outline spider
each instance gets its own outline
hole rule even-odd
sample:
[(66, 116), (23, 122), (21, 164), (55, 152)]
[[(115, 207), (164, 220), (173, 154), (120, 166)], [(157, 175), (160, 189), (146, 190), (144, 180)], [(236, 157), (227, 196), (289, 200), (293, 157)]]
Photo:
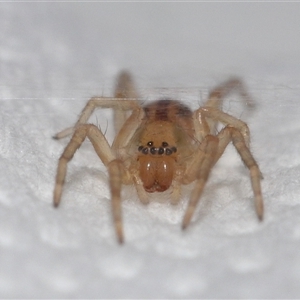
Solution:
[[(181, 185), (185, 185), (195, 182), (182, 223), (182, 230), (188, 226), (194, 213), (212, 168), (222, 155), (228, 144), (232, 142), (245, 165), (249, 169), (252, 187), (254, 194), (256, 212), (259, 220), (263, 220), (263, 201), (260, 182), (262, 176), (259, 167), (249, 149), (250, 135), (247, 124), (221, 110), (221, 106), (224, 96), (236, 89), (247, 103), (251, 104), (243, 84), (239, 79), (233, 78), (218, 86), (210, 92), (208, 99), (204, 106), (192, 111), (185, 105), (179, 101), (164, 99), (144, 105), (140, 101), (129, 72), (123, 71), (118, 75), (114, 98), (102, 97), (93, 97), (87, 103), (75, 125), (56, 134), (54, 139), (60, 139), (73, 134), (71, 139), (61, 155), (58, 165), (54, 193), (54, 207), (59, 206), (67, 170), (67, 164), (84, 141), (88, 137), (102, 162), (108, 169), (114, 227), (119, 243), (124, 242), (121, 208), (121, 191), (122, 185), (134, 184), (139, 198), (143, 204), (149, 203), (149, 193), (162, 192), (170, 189), (170, 200), (172, 204), (177, 204), (180, 199)], [(111, 146), (98, 126), (86, 123), (94, 110), (100, 108), (113, 108), (116, 136)], [(225, 126), (218, 132), (217, 125), (220, 121)]]

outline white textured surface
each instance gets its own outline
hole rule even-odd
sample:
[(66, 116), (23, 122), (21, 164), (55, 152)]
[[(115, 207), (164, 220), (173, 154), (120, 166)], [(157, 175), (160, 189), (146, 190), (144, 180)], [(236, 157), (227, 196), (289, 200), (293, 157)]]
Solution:
[[(300, 125), (300, 84), (299, 3), (225, 3), (168, 3), (98, 3), (0, 3), (0, 171), (0, 297), (14, 298), (49, 297), (151, 298), (160, 297), (276, 298), (300, 297), (300, 199), (300, 143), (299, 139)], [(189, 100), (194, 109), (210, 88), (230, 75), (239, 75), (244, 79), (257, 103), (257, 111), (247, 115), (235, 96), (228, 98), (225, 107), (227, 111), (248, 121), (252, 134), (252, 149), (264, 175), (263, 188), (266, 210), (264, 223), (260, 223), (256, 220), (248, 175), (235, 151), (230, 147), (213, 172), (192, 226), (185, 232), (181, 232), (180, 226), (188, 193), (177, 207), (161, 202), (155, 202), (146, 207), (141, 206), (132, 188), (125, 188), (123, 205), (126, 242), (122, 247), (117, 244), (111, 221), (109, 194), (105, 170), (87, 141), (70, 164), (61, 207), (55, 210), (51, 205), (54, 179), (58, 159), (67, 141), (54, 141), (50, 137), (58, 131), (73, 124), (86, 101), (92, 95), (109, 95), (115, 75), (123, 67), (131, 70), (145, 98), (152, 87), (177, 88), (168, 90), (171, 96)], [(93, 121), (108, 129), (107, 134), (111, 139), (109, 112), (99, 112)]]

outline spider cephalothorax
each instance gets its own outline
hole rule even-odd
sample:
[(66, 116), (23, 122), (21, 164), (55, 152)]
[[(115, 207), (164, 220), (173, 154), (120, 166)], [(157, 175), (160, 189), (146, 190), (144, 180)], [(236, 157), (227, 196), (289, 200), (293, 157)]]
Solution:
[[(259, 219), (263, 219), (263, 202), (260, 184), (261, 174), (258, 166), (249, 149), (249, 130), (246, 123), (220, 110), (223, 98), (233, 90), (237, 90), (249, 104), (249, 98), (241, 82), (236, 79), (232, 79), (217, 87), (211, 92), (207, 101), (204, 105), (193, 112), (185, 105), (178, 101), (170, 100), (161, 100), (142, 106), (128, 72), (122, 72), (118, 78), (115, 94), (115, 98), (94, 97), (88, 102), (75, 126), (59, 133), (54, 137), (58, 139), (73, 133), (72, 137), (59, 160), (54, 193), (54, 205), (58, 206), (60, 201), (68, 163), (72, 158), (75, 152), (81, 145), (87, 136), (90, 140), (96, 152), (108, 170), (111, 194), (113, 218), (116, 232), (119, 242), (123, 242), (123, 230), (121, 212), (121, 190), (122, 184), (134, 184), (140, 199), (145, 205), (149, 201), (148, 193), (161, 192), (171, 189), (170, 197), (171, 203), (176, 204), (180, 198), (180, 187), (184, 184), (195, 183), (182, 224), (183, 229), (187, 227), (191, 220), (202, 193), (205, 184), (212, 168), (222, 155), (228, 144), (233, 143), (246, 166), (250, 171), (251, 182), (254, 193), (256, 211)], [(112, 108), (114, 112), (115, 129), (117, 134), (112, 145), (109, 145), (104, 135), (98, 127), (86, 123), (96, 107), (107, 108)], [(217, 133), (216, 128), (219, 121), (226, 126)], [(127, 115), (127, 111), (131, 111), (131, 116)]]

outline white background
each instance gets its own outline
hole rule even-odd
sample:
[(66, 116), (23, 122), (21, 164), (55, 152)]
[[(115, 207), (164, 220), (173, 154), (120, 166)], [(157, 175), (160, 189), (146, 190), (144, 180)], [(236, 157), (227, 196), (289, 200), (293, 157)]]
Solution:
[[(236, 298), (279, 298), (300, 297), (300, 196), (300, 120), (300, 34), (300, 3), (53, 3), (0, 3), (0, 288), (0, 297), (15, 298), (49, 297), (148, 298), (162, 297), (173, 298), (201, 297)], [(87, 140), (76, 154), (69, 167), (61, 205), (57, 210), (52, 207), (52, 195), (57, 161), (68, 140), (54, 141), (51, 136), (62, 129), (72, 125), (88, 99), (94, 95), (111, 95), (116, 74), (124, 68), (131, 71), (144, 99), (149, 101), (154, 93), (179, 99), (188, 103), (194, 109), (203, 103), (209, 90), (233, 74), (243, 79), (256, 103), (256, 111), (248, 112), (236, 94), (226, 98), (223, 110), (247, 121), (252, 134), (251, 148), (264, 176), (262, 184), (266, 209), (264, 221), (260, 223), (256, 218), (248, 173), (231, 145), (213, 171), (194, 219), (189, 229), (182, 233), (180, 226), (190, 191), (185, 188), (181, 203), (175, 207), (169, 205), (167, 195), (147, 206), (140, 204), (132, 186), (124, 189), (123, 211), (126, 242), (123, 246), (117, 244), (111, 218), (110, 197), (105, 169)], [(107, 111), (98, 111), (91, 121), (101, 127), (111, 142), (113, 137), (111, 114)]]

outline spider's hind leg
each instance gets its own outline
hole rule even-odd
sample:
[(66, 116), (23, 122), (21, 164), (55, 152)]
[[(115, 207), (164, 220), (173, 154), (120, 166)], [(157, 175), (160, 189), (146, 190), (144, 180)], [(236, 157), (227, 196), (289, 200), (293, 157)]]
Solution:
[[(233, 77), (228, 80), (222, 84), (213, 89), (209, 94), (208, 99), (204, 105), (204, 107), (207, 107), (219, 110), (223, 109), (222, 108), (222, 103), (225, 97), (231, 93), (235, 91), (240, 95), (244, 103), (247, 108), (254, 108), (255, 104), (253, 100), (247, 91), (244, 82), (238, 78)], [(208, 122), (210, 129), (210, 134), (215, 134), (216, 132), (217, 121), (209, 119)]]
[[(114, 96), (115, 98), (119, 98), (121, 99), (125, 98), (129, 99), (129, 98), (136, 102), (138, 105), (138, 94), (133, 81), (132, 77), (130, 73), (126, 71), (122, 71), (118, 76), (115, 89)], [(116, 134), (118, 133), (127, 119), (128, 117), (128, 112), (123, 109), (119, 109), (118, 107), (115, 107), (113, 111), (114, 111), (114, 126)]]
[(53, 136), (54, 139), (60, 139), (68, 136), (72, 134), (78, 126), (82, 124), (86, 124), (88, 120), (96, 108), (112, 108), (114, 112), (114, 125), (116, 134), (119, 132), (128, 117), (128, 111), (132, 110), (139, 107), (138, 94), (136, 90), (130, 73), (123, 71), (118, 76), (114, 94), (114, 97), (93, 97), (89, 100), (84, 108), (81, 113), (78, 120), (74, 126), (65, 129), (58, 133)]

